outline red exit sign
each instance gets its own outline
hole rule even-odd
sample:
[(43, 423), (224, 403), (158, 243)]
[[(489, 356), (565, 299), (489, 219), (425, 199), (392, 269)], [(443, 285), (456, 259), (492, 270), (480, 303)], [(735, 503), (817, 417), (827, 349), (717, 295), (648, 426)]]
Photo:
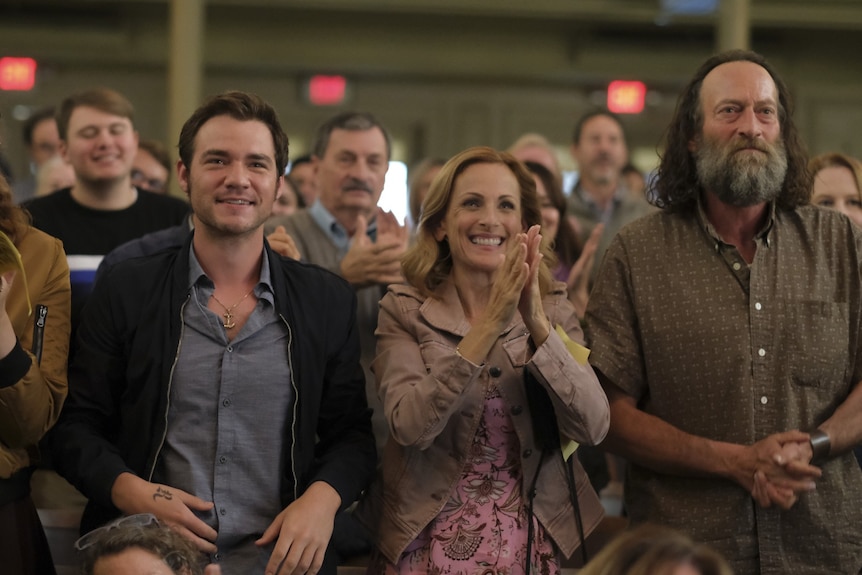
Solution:
[(0, 90), (15, 91), (28, 91), (32, 89), (35, 83), (35, 76), (37, 67), (37, 63), (34, 59), (26, 57), (4, 57), (0, 59)]
[(643, 111), (645, 100), (646, 88), (644, 82), (634, 81), (613, 81), (608, 85), (607, 100), (607, 106), (610, 111), (619, 114), (637, 114)]

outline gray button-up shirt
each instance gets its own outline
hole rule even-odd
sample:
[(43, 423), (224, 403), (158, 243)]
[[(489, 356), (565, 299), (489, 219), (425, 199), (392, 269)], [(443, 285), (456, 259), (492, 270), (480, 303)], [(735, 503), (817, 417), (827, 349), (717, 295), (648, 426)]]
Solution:
[(197, 514), (218, 532), (217, 553), (211, 559), (221, 564), (225, 575), (262, 573), (273, 547), (259, 549), (253, 544), (282, 509), (280, 494), (282, 470), (285, 465), (283, 443), (290, 437), (291, 409), (294, 398), (288, 354), (291, 332), (275, 311), (268, 259), (264, 256), (259, 283), (254, 288), (257, 306), (234, 339), (230, 342), (220, 315), (208, 309), (207, 304), (214, 291), (214, 284), (204, 273), (191, 247), (189, 286), (191, 297), (183, 309), (184, 328), (170, 386), (167, 435), (156, 469), (155, 480), (186, 491), (215, 504), (214, 510)]

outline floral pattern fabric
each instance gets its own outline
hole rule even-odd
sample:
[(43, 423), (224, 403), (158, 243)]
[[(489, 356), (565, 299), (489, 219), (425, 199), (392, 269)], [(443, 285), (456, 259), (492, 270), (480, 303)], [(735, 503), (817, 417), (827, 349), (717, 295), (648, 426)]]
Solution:
[[(527, 508), (521, 497), (522, 473), (520, 463), (520, 444), (513, 428), (504, 402), (497, 388), (491, 387), (486, 393), (483, 415), (471, 446), (471, 453), (456, 487), (441, 512), (406, 549), (396, 565), (386, 562), (377, 569), (373, 565), (370, 571), (392, 575), (524, 575), (528, 535)], [(537, 519), (533, 518), (533, 535), (530, 573), (538, 575), (559, 575), (559, 559), (557, 551)]]

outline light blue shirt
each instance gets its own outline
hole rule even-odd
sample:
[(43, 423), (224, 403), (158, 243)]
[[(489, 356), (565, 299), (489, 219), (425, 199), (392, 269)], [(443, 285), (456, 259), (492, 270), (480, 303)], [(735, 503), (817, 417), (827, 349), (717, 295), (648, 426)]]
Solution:
[[(309, 214), (312, 218), (330, 239), (339, 251), (339, 260), (342, 259), (349, 249), (350, 238), (346, 230), (322, 204), (318, 198), (308, 210)], [(376, 217), (368, 223), (366, 234), (374, 241), (376, 241)]]

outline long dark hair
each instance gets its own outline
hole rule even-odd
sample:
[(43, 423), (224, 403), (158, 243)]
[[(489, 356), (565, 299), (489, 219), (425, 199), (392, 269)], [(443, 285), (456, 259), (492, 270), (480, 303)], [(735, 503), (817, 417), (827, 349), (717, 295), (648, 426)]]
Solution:
[(528, 160), (523, 163), (530, 172), (540, 179), (544, 186), (551, 203), (559, 215), (559, 223), (555, 237), (551, 239), (554, 250), (562, 264), (569, 268), (575, 263), (580, 256), (582, 249), (581, 243), (575, 230), (567, 214), (566, 199), (559, 181), (549, 169), (541, 164)]
[(812, 179), (807, 167), (807, 155), (803, 144), (792, 118), (793, 104), (788, 88), (772, 66), (761, 55), (751, 51), (733, 50), (713, 56), (704, 62), (681, 94), (672, 120), (666, 132), (665, 147), (657, 173), (648, 196), (657, 207), (672, 212), (687, 212), (693, 210), (701, 190), (694, 157), (688, 146), (689, 142), (697, 138), (702, 128), (703, 116), (700, 96), (703, 80), (713, 69), (725, 63), (745, 61), (759, 65), (769, 73), (776, 87), (778, 98), (780, 132), (786, 150), (788, 167), (781, 191), (776, 201), (778, 208), (791, 209), (809, 203)]

